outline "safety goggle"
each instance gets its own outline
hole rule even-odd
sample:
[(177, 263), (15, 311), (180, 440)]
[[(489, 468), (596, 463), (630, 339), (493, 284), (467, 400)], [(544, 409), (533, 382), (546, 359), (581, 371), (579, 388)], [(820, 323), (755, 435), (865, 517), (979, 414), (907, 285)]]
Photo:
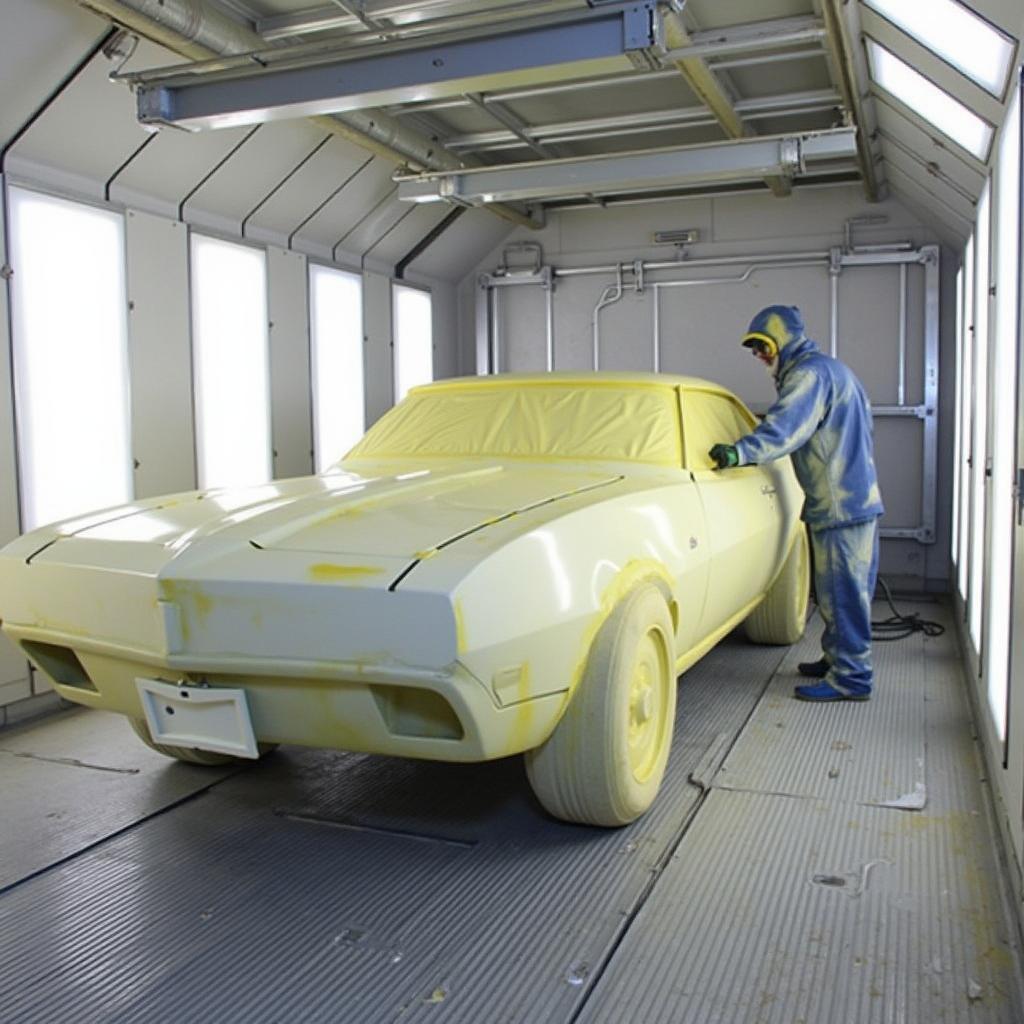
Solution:
[(766, 356), (773, 359), (778, 353), (778, 347), (774, 339), (764, 335), (755, 335), (749, 336), (743, 340), (742, 345), (750, 349), (755, 356)]

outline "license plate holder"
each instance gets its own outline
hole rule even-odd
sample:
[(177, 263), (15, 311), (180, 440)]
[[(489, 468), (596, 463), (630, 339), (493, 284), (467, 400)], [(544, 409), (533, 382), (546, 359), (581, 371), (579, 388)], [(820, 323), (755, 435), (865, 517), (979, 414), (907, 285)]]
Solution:
[(144, 678), (136, 678), (136, 685), (151, 736), (155, 743), (193, 748), (255, 760), (259, 755), (245, 691), (237, 688), (219, 688), (189, 686)]

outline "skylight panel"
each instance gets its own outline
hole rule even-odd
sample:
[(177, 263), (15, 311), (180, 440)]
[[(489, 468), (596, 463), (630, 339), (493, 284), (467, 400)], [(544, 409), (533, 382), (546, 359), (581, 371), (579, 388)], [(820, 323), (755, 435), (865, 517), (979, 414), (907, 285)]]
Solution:
[(981, 161), (986, 161), (993, 134), (993, 127), (969, 109), (873, 40), (866, 40), (872, 75), (876, 83)]
[(926, 3), (919, 0), (864, 0), (864, 2), (931, 50), (966, 76), (999, 98), (1004, 94), (1014, 50), (1014, 42), (985, 21), (954, 0), (930, 0)]

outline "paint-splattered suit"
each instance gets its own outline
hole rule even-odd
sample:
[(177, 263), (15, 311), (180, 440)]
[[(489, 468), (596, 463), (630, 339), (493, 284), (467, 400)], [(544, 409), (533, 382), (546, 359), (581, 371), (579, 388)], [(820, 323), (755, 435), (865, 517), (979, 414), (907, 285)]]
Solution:
[(756, 429), (735, 443), (740, 464), (759, 464), (789, 455), (806, 498), (802, 516), (809, 526), (815, 561), (815, 586), (826, 629), (821, 643), (830, 667), (825, 682), (850, 695), (869, 694), (872, 686), (870, 604), (877, 576), (878, 556), (877, 521), (883, 510), (873, 458), (871, 409), (861, 383), (844, 364), (822, 353), (816, 344), (805, 336), (801, 315), (795, 307), (773, 306), (761, 311), (752, 322), (747, 336), (774, 338), (779, 350), (776, 378), (778, 398)]

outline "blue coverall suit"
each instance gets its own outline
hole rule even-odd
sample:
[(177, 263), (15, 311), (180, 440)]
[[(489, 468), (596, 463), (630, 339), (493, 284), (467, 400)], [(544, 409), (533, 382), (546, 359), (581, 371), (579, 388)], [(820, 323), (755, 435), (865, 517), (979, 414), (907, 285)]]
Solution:
[(873, 459), (871, 408), (861, 383), (843, 363), (826, 355), (806, 335), (798, 308), (772, 305), (754, 317), (745, 340), (769, 337), (778, 344), (778, 360), (775, 374), (778, 398), (755, 430), (734, 443), (741, 464), (760, 464), (789, 455), (806, 498), (801, 518), (809, 525), (815, 564), (815, 585), (819, 607), (825, 624), (822, 646), (829, 668), (821, 686), (804, 688), (818, 693), (817, 699), (828, 699), (829, 687), (844, 697), (866, 697), (871, 691), (873, 680), (871, 658), (871, 605), (878, 569), (878, 518), (884, 512)]

